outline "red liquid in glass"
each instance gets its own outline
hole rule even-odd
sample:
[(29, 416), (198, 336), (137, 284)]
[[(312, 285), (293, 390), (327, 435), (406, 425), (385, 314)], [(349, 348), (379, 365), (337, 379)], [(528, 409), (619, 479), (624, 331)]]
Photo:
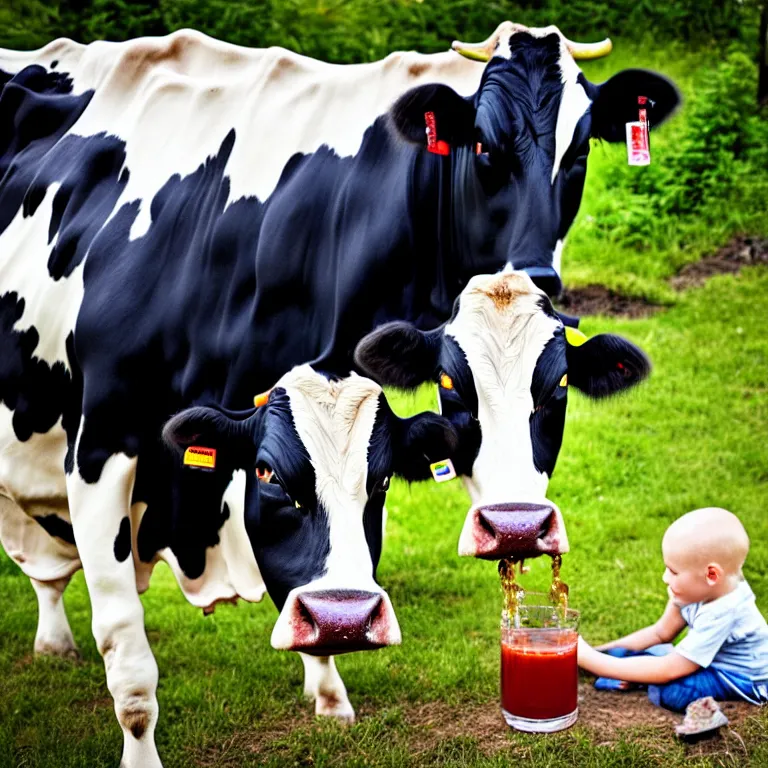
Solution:
[(501, 696), (503, 709), (515, 716), (538, 720), (557, 718), (570, 714), (577, 708), (577, 647), (575, 642), (565, 647), (513, 647), (502, 643), (501, 666)]

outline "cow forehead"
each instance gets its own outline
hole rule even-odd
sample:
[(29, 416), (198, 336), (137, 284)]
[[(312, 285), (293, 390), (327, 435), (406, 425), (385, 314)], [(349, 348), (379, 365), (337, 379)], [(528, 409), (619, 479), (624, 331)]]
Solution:
[(526, 273), (513, 271), (491, 276), (484, 275), (473, 278), (461, 294), (458, 312), (453, 320), (446, 326), (445, 333), (455, 339), (464, 352), (478, 388), (482, 390), (499, 385), (505, 388), (509, 386), (529, 386), (536, 362), (546, 344), (561, 324), (559, 320), (544, 311), (543, 301), (548, 301)]
[(281, 378), (276, 386), (284, 388), (288, 396), (296, 432), (306, 449), (315, 470), (318, 498), (327, 505), (333, 502), (333, 497), (340, 490), (355, 497), (364, 492), (367, 473), (368, 451), (378, 409), (382, 388), (372, 380), (353, 374), (342, 380), (330, 380), (307, 366), (299, 366)]

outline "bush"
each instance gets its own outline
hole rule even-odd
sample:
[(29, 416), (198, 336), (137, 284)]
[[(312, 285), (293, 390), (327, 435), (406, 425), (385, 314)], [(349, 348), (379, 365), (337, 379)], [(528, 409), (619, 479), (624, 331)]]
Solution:
[(622, 192), (606, 198), (605, 208), (595, 215), (601, 234), (625, 245), (664, 245), (653, 241), (654, 235), (665, 238), (669, 235), (659, 224), (674, 218), (676, 222), (726, 206), (739, 196), (738, 204), (746, 212), (768, 210), (766, 175), (768, 171), (768, 123), (756, 107), (757, 73), (755, 65), (745, 53), (735, 50), (716, 69), (703, 71), (686, 107), (686, 120), (671, 124), (664, 148), (662, 161), (645, 168), (630, 167), (624, 163), (615, 163), (608, 172), (607, 186)]
[(665, 4), (652, 0), (523, 0), (512, 2), (468, 0), (137, 0), (4, 0), (0, 6), (0, 47), (35, 48), (58, 36), (69, 36), (86, 43), (96, 39), (123, 40), (136, 36), (161, 34), (188, 26), (225, 40), (255, 47), (279, 44), (320, 59), (344, 63), (378, 59), (393, 50), (414, 49), (429, 52), (443, 49), (456, 35), (468, 40), (483, 40), (505, 18), (536, 26), (556, 23), (570, 38), (593, 39), (609, 35), (626, 37), (651, 36), (657, 42), (674, 39), (701, 45), (739, 39), (754, 48), (757, 25), (757, 0), (671, 0)]

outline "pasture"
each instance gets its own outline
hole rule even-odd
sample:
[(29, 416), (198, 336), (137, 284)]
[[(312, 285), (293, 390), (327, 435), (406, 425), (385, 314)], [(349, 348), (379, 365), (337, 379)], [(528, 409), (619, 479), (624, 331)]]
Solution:
[[(272, 650), (268, 639), (277, 614), (268, 598), (258, 605), (221, 606), (206, 619), (184, 601), (166, 567), (160, 565), (143, 600), (149, 638), (160, 668), (158, 748), (166, 766), (498, 766), (516, 763), (534, 766), (739, 766), (768, 764), (768, 713), (738, 709), (735, 728), (710, 743), (687, 747), (675, 742), (671, 721), (642, 703), (640, 694), (592, 696), (588, 678), (582, 678), (586, 713), (574, 729), (549, 737), (507, 733), (498, 710), (498, 618), (501, 602), (495, 564), (457, 558), (456, 546), (469, 499), (458, 482), (407, 486), (397, 480), (388, 497), (389, 520), (378, 580), (390, 593), (403, 633), (403, 646), (338, 658), (338, 666), (359, 719), (352, 728), (315, 720), (302, 695), (302, 667), (297, 656)], [(646, 350), (655, 365), (649, 381), (623, 398), (595, 404), (572, 392), (563, 448), (548, 494), (563, 509), (572, 548), (562, 567), (587, 640), (597, 644), (653, 621), (665, 605), (660, 545), (663, 530), (674, 518), (695, 507), (713, 504), (727, 507), (742, 518), (753, 542), (745, 573), (764, 613), (768, 611), (768, 445), (765, 438), (768, 415), (768, 337), (768, 267), (754, 267), (678, 293), (667, 282), (679, 267), (715, 250), (735, 234), (768, 235), (765, 212), (739, 211), (725, 198), (695, 221), (680, 222), (686, 237), (670, 235), (669, 248), (662, 247), (664, 232), (675, 232), (675, 219), (658, 222), (646, 246), (613, 242), (598, 225), (609, 201), (626, 199), (606, 182), (610, 168), (625, 161), (625, 148), (595, 145), (592, 152), (584, 201), (564, 256), (565, 285), (603, 284), (666, 305), (642, 319), (587, 317), (580, 326), (589, 335), (605, 331), (623, 334)], [(82, 572), (75, 577), (64, 598), (83, 661), (74, 663), (32, 657), (37, 605), (29, 580), (0, 553), (0, 765), (48, 768), (115, 766), (120, 755), (121, 737), (90, 628), (90, 609)], [(644, 65), (672, 75), (689, 96), (704, 58), (674, 49), (649, 51), (618, 42), (615, 56), (583, 67), (589, 79), (600, 81), (623, 66)], [(654, 162), (661, 164), (685, 125), (685, 109), (667, 131), (653, 139)], [(391, 394), (400, 416), (434, 404), (434, 391), (425, 388), (415, 395)], [(549, 560), (534, 561), (525, 586), (541, 589), (548, 581)]]

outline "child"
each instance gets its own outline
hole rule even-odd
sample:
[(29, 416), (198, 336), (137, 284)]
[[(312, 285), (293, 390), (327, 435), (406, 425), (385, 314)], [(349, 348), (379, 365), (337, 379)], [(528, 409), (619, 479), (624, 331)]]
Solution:
[[(768, 625), (756, 606), (754, 595), (741, 570), (749, 550), (749, 537), (738, 518), (723, 508), (705, 508), (688, 513), (673, 523), (663, 536), (662, 547), (665, 570), (663, 580), (668, 589), (669, 601), (661, 618), (654, 624), (595, 649), (579, 638), (578, 664), (595, 675), (648, 685), (649, 699), (656, 705), (682, 711), (692, 701), (708, 696), (721, 700), (741, 698), (758, 705), (768, 701)], [(676, 646), (657, 647), (674, 640), (687, 625), (689, 634)]]

